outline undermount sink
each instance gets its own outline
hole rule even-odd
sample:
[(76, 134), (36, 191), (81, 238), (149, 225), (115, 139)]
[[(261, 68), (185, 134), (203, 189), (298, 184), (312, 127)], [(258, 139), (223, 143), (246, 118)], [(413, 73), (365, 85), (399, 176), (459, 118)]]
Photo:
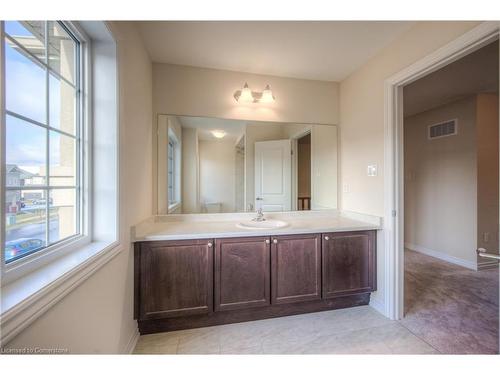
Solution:
[(283, 228), (289, 225), (285, 221), (270, 219), (265, 219), (267, 220), (259, 221), (248, 221), (237, 223), (236, 226), (243, 229), (257, 230), (260, 229), (276, 229)]

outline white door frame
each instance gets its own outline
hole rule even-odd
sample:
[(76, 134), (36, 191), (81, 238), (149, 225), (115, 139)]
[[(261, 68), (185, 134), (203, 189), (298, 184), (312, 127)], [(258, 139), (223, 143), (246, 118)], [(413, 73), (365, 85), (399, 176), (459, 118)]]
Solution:
[(498, 38), (500, 33), (500, 22), (490, 21), (482, 23), (448, 44), (392, 76), (385, 81), (385, 106), (384, 111), (385, 125), (384, 148), (384, 183), (385, 187), (384, 200), (384, 241), (387, 255), (385, 261), (385, 284), (386, 288), (385, 301), (386, 315), (392, 319), (402, 319), (404, 312), (404, 198), (403, 119), (403, 87), (408, 84), (433, 72), (471, 53)]
[[(312, 125), (310, 125), (289, 137), (291, 140), (292, 160), (292, 210), (297, 212), (298, 208), (297, 202), (298, 200), (298, 140), (308, 134), (312, 134)], [(311, 148), (311, 164), (312, 162), (312, 146)], [(311, 176), (311, 184), (312, 182), (312, 174)], [(312, 173), (312, 167), (311, 169), (311, 175)]]

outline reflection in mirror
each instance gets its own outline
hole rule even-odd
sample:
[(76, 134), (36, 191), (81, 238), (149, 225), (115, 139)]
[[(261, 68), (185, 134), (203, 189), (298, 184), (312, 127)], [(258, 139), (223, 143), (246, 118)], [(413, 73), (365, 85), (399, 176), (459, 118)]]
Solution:
[(223, 213), (255, 211), (261, 208), (264, 212), (275, 211), (337, 209), (337, 127), (332, 125), (299, 124), (232, 120), (185, 116), (160, 115), (158, 119), (157, 160), (157, 192), (158, 214)]

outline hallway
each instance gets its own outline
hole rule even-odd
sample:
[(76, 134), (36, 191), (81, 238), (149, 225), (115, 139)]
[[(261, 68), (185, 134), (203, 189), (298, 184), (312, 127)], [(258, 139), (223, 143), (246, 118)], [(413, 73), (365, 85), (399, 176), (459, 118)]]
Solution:
[(499, 279), (498, 268), (476, 272), (450, 263), (409, 250), (405, 250), (405, 317), (401, 322), (406, 328), (432, 346), (438, 351), (445, 354), (493, 354), (499, 352), (499, 341), (498, 337), (499, 321)]

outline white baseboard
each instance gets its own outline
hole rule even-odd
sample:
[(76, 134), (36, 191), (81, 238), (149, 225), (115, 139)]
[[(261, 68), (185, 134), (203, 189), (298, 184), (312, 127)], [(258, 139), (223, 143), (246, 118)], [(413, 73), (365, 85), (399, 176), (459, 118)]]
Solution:
[(461, 266), (473, 270), (477, 270), (477, 263), (456, 257), (434, 250), (423, 247), (422, 246), (409, 243), (405, 243), (405, 248), (436, 258), (441, 260)]
[(123, 351), (123, 354), (132, 354), (136, 346), (138, 340), (140, 336), (139, 332), (137, 327), (136, 327)]

